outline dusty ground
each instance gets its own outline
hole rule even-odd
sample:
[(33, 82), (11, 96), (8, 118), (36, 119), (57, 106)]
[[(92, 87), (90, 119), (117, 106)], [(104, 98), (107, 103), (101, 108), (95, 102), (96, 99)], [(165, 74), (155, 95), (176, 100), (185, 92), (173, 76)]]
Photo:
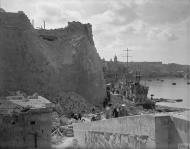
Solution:
[[(52, 144), (52, 149), (78, 149), (77, 144), (77, 142), (75, 138), (73, 137), (64, 137), (59, 139), (57, 140), (59, 140), (56, 144)], [(53, 139), (55, 139), (54, 137)]]

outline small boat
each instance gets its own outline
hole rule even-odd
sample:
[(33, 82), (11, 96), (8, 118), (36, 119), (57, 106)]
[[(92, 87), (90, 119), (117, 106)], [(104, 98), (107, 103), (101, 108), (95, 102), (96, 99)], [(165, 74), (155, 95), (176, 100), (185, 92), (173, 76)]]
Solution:
[(172, 85), (176, 85), (176, 83), (172, 83)]
[(190, 85), (190, 82), (187, 82), (187, 85)]
[(182, 102), (184, 100), (182, 99), (177, 99), (174, 101), (178, 102)]

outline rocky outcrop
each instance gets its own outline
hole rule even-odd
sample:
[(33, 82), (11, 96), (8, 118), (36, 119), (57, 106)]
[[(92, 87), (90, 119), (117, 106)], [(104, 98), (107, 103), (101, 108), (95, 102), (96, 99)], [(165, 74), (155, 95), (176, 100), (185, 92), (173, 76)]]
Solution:
[(101, 62), (93, 42), (92, 32), (92, 28), (90, 24), (82, 24), (78, 22), (69, 22), (67, 28), (52, 30), (34, 30), (27, 17), (23, 12), (15, 13), (0, 12), (0, 93), (5, 94), (10, 91), (20, 90), (30, 94), (31, 93), (37, 92), (46, 97), (52, 97), (63, 92), (75, 92), (82, 96), (91, 103), (96, 104), (101, 103), (104, 97), (105, 90), (104, 85), (104, 81)]

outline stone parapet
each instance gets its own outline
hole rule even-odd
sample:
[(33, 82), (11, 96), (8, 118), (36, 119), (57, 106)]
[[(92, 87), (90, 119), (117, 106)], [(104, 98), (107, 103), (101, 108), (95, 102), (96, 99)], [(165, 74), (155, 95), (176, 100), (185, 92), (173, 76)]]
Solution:
[(84, 123), (74, 124), (74, 136), (78, 139), (79, 145), (84, 148), (119, 148), (148, 149), (158, 149), (162, 148), (167, 149), (168, 147), (168, 140), (170, 116), (166, 115), (140, 115), (138, 116), (130, 116), (118, 118), (115, 118), (93, 122), (88, 122)]

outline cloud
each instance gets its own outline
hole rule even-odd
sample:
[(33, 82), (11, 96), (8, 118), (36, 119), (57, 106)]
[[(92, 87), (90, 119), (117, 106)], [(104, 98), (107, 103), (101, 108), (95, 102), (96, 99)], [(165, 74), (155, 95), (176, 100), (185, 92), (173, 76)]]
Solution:
[(164, 38), (167, 39), (169, 41), (173, 41), (178, 40), (178, 38), (175, 34), (168, 31), (164, 31), (166, 32), (162, 32), (162, 36), (166, 37)]
[[(39, 2), (36, 7), (38, 13), (39, 13), (35, 19), (34, 17), (37, 26), (39, 26), (41, 24), (42, 20), (45, 20), (48, 27), (51, 28), (59, 28), (64, 26), (70, 21), (82, 21), (82, 14), (81, 16), (82, 11), (80, 12), (66, 7), (64, 7), (68, 5), (68, 3), (63, 1), (62, 2), (59, 0), (54, 0), (58, 2), (56, 3), (55, 3), (51, 1), (47, 1), (46, 4), (43, 0)], [(72, 0), (71, 0), (71, 4), (72, 2)]]
[(149, 26), (144, 22), (140, 20), (137, 20), (131, 23), (127, 26), (127, 30), (133, 31), (130, 33), (137, 34), (143, 34), (141, 33), (145, 34), (147, 34), (145, 33), (149, 30)]
[[(116, 49), (124, 49), (127, 47), (132, 47), (137, 48), (139, 53), (145, 53), (151, 57), (151, 54), (158, 55), (157, 60), (168, 59), (164, 56), (159, 54), (160, 50), (158, 49), (165, 49), (162, 51), (166, 56), (171, 50), (178, 54), (179, 49), (189, 49), (190, 45), (187, 44), (187, 24), (190, 23), (190, 0), (27, 0), (7, 0), (2, 2), (3, 8), (8, 11), (15, 11), (22, 10), (27, 14), (29, 18), (35, 20), (35, 26), (41, 26), (45, 19), (47, 28), (57, 28), (64, 27), (68, 21), (79, 21), (86, 24), (88, 22), (92, 24), (94, 40), (98, 51), (100, 52), (101, 56), (110, 59), (112, 54), (115, 53)], [(136, 54), (136, 59), (148, 58), (141, 54)], [(176, 55), (172, 59), (181, 61)]]
[(153, 40), (166, 41), (174, 41), (178, 39), (178, 38), (175, 34), (168, 30), (162, 30), (158, 28), (152, 28), (148, 33), (147, 35), (149, 40)]
[(88, 21), (94, 25), (101, 25), (102, 26), (106, 24), (111, 24), (111, 23), (114, 19), (114, 17), (116, 17), (114, 13), (115, 12), (113, 12), (109, 10), (108, 10), (104, 12), (103, 13), (94, 15), (89, 18)]
[(172, 23), (178, 23), (188, 18), (190, 14), (190, 1), (188, 0), (150, 0), (143, 3), (138, 7), (138, 14), (140, 18), (141, 19), (151, 24), (155, 24)]
[(131, 2), (130, 1), (126, 1), (120, 0), (122, 1), (118, 1), (116, 5), (116, 0), (114, 3), (113, 0), (111, 4), (110, 2), (110, 9), (114, 11), (112, 12), (114, 12), (116, 16), (113, 21), (112, 23), (117, 25), (121, 25), (125, 24), (125, 25), (130, 23), (134, 21), (138, 18), (136, 11), (135, 5), (131, 5)]

